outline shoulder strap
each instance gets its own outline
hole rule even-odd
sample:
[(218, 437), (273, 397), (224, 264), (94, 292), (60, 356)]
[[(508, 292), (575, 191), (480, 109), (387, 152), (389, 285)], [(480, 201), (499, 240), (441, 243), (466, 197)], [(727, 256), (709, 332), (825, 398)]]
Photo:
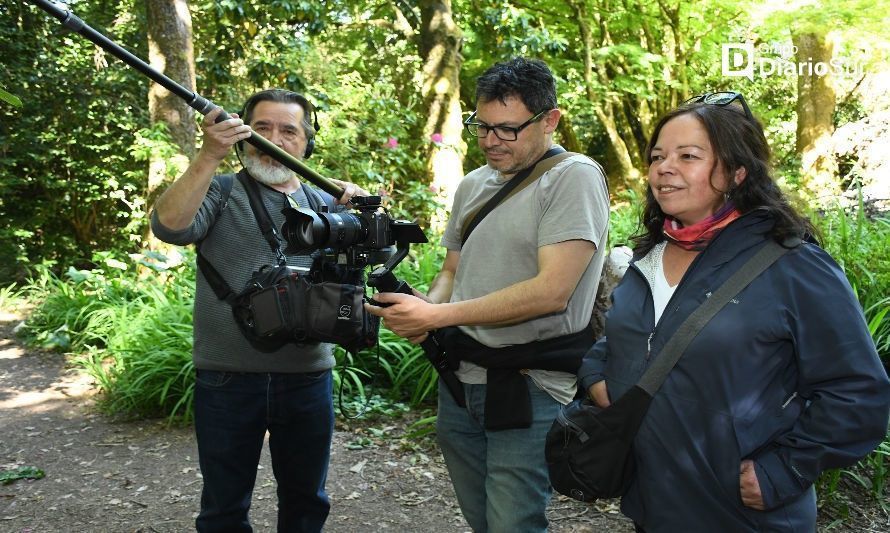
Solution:
[[(281, 251), (276, 231), (262, 199), (262, 193), (257, 182), (242, 170), (236, 176), (247, 194), (251, 209), (263, 235), (278, 259), (280, 264), (284, 264), (287, 260)], [(232, 305), (234, 301), (236, 294), (222, 276), (201, 252), (200, 243), (197, 248), (197, 264), (218, 299), (223, 300)], [(231, 191), (233, 180), (232, 175), (225, 175), (219, 177), (224, 204), (227, 203)]]
[(319, 192), (313, 187), (304, 183), (302, 185), (302, 189), (308, 201), (310, 209), (316, 212), (321, 212), (324, 206), (328, 207), (328, 211), (332, 211), (332, 207), (330, 203), (326, 201)]
[(214, 292), (218, 299), (223, 300), (233, 306), (236, 295), (226, 281), (212, 265), (208, 259), (202, 254), (199, 247), (197, 251), (197, 265), (203, 274), (208, 283)]
[(279, 265), (285, 265), (286, 259), (281, 249), (278, 233), (264, 204), (260, 187), (256, 180), (249, 176), (244, 169), (237, 174), (237, 178), (241, 183), (247, 194), (250, 206), (259, 227), (264, 238), (267, 242), (278, 260)]
[(549, 150), (538, 160), (534, 166), (525, 169), (517, 174), (511, 179), (475, 213), (471, 213), (467, 218), (468, 222), (464, 228), (461, 241), (463, 246), (476, 226), (495, 208), (504, 201), (510, 198), (536, 180), (558, 163), (567, 158), (577, 154), (566, 151), (560, 147), (554, 147)]
[(221, 197), (222, 201), (220, 205), (220, 210), (225, 209), (230, 196), (234, 180), (234, 176), (230, 174), (215, 176), (215, 178), (220, 185), (221, 191)]
[[(230, 305), (234, 303), (235, 294), (225, 280), (202, 253), (201, 248), (202, 240), (196, 243), (197, 261), (197, 265), (217, 297), (221, 300), (227, 301)], [(221, 212), (227, 205), (228, 200), (230, 196), (234, 181), (234, 177), (231, 173), (212, 177), (220, 184), (220, 192), (222, 201), (219, 205), (218, 212)]]
[(727, 280), (699, 307), (683, 322), (660, 352), (651, 367), (647, 370), (639, 381), (638, 386), (647, 392), (650, 396), (654, 396), (689, 344), (709, 321), (735, 296), (792, 247), (797, 246), (801, 240), (789, 242), (781, 245), (770, 239), (764, 246)]

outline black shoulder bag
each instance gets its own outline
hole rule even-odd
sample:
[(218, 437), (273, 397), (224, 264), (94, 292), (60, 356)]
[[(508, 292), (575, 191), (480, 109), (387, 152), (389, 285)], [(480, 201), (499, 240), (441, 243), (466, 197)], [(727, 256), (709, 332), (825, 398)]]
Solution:
[[(545, 453), (551, 484), (556, 491), (580, 501), (591, 502), (601, 498), (623, 497), (632, 482), (635, 470), (633, 451), (633, 440), (645, 416), (652, 399), (689, 344), (709, 321), (735, 296), (790, 249), (770, 240), (682, 323), (635, 386), (607, 408), (602, 409), (586, 398), (573, 401), (562, 409), (546, 436)], [(787, 245), (796, 246), (801, 241), (795, 240)]]

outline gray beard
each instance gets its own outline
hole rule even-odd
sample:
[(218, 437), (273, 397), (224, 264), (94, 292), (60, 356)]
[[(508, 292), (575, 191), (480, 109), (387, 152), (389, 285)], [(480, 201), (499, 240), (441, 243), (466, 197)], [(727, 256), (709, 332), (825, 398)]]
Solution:
[(258, 155), (249, 154), (244, 157), (244, 166), (253, 178), (262, 183), (271, 186), (284, 184), (294, 178), (295, 173), (286, 167), (277, 165), (263, 163)]

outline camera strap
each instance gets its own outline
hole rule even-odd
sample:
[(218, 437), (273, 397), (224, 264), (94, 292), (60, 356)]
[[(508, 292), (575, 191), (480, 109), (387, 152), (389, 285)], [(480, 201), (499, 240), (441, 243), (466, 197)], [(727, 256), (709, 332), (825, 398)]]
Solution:
[(473, 230), (484, 218), (502, 202), (510, 198), (536, 180), (560, 162), (567, 158), (578, 154), (565, 151), (562, 147), (554, 146), (545, 153), (534, 165), (523, 170), (515, 175), (475, 213), (471, 213), (467, 218), (468, 222), (462, 234), (461, 245), (465, 244)]
[[(280, 267), (286, 264), (286, 258), (281, 250), (278, 234), (263, 201), (259, 183), (248, 174), (244, 168), (235, 176), (228, 174), (214, 177), (220, 184), (222, 201), (220, 205), (220, 212), (226, 207), (235, 177), (241, 183), (248, 197), (249, 203), (255, 219), (265, 240), (269, 243), (279, 262)], [(219, 299), (233, 305), (237, 294), (201, 252), (201, 241), (197, 245), (197, 264), (211, 288)], [(310, 208), (315, 212), (321, 211), (322, 206), (328, 205), (317, 191), (311, 187), (303, 185), (302, 188), (307, 198)]]
[(251, 209), (263, 236), (269, 245), (276, 257), (279, 266), (286, 265), (286, 258), (281, 249), (278, 233), (271, 220), (271, 218), (263, 201), (259, 183), (248, 174), (246, 169), (242, 169), (236, 176), (244, 188), (247, 194)]

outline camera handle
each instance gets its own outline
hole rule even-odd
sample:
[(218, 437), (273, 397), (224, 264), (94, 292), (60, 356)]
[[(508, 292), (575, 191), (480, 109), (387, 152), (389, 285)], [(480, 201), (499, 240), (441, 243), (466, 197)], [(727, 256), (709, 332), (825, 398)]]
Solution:
[[(420, 343), (426, 357), (440, 376), (457, 404), (461, 407), (466, 408), (463, 386), (450, 366), (447, 358), (435, 335), (436, 331), (430, 331), (425, 340)], [(407, 244), (405, 247), (399, 246), (396, 253), (383, 265), (375, 269), (369, 274), (367, 284), (381, 292), (393, 292), (413, 295), (413, 290), (407, 282), (398, 279), (392, 271), (395, 267), (408, 253)], [(387, 307), (392, 304), (384, 303), (369, 299), (370, 304), (381, 307)]]

